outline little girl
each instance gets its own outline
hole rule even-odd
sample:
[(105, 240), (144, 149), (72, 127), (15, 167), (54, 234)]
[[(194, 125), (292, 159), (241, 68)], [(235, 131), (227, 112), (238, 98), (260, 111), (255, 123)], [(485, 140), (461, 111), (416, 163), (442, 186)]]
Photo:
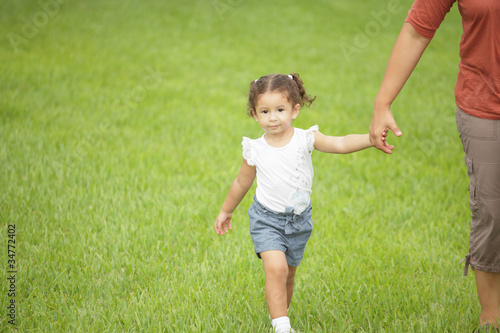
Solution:
[[(327, 153), (347, 154), (372, 147), (368, 134), (361, 135), (353, 134), (342, 137), (327, 136), (319, 132), (317, 125), (305, 130), (292, 127), (293, 120), (297, 118), (303, 105), (310, 105), (315, 99), (308, 95), (298, 74), (289, 75), (277, 74), (264, 76), (252, 82), (250, 86), (248, 106), (250, 116), (256, 120), (265, 133), (255, 141), (243, 136), (243, 160), (239, 173), (230, 188), (229, 192), (215, 223), (215, 229), (218, 235), (223, 235), (231, 229), (232, 214), (257, 177), (257, 186), (254, 201), (248, 212), (250, 221), (250, 231), (257, 256), (263, 260), (265, 275), (265, 294), (274, 332), (293, 332), (287, 312), (293, 294), (295, 273), (303, 257), (305, 247), (313, 229), (310, 198), (314, 172), (310, 155), (314, 149)], [(388, 131), (383, 131), (382, 136), (384, 143)], [(390, 149), (395, 148), (386, 144)]]

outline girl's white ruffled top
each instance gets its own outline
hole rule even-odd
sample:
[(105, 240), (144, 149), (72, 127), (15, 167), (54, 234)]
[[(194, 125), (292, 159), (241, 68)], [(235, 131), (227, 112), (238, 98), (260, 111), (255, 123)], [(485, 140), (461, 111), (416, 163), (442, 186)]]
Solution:
[(272, 147), (264, 140), (264, 135), (257, 139), (250, 139), (244, 136), (242, 141), (243, 151), (243, 157), (249, 165), (256, 166), (257, 187), (256, 192), (256, 197), (258, 201), (269, 209), (276, 212), (285, 212), (287, 207), (293, 207), (296, 214), (300, 214), (309, 206), (314, 174), (311, 156), (314, 147), (315, 137), (313, 132), (318, 130), (318, 126), (316, 125), (306, 130), (295, 128), (293, 136), (289, 143), (282, 147)]

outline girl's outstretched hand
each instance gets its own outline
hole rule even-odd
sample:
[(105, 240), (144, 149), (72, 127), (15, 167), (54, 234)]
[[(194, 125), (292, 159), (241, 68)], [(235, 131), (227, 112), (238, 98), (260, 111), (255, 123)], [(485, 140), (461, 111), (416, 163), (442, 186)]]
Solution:
[(216, 219), (215, 226), (215, 230), (217, 234), (222, 235), (227, 234), (231, 229), (232, 231), (231, 224), (232, 213), (228, 213), (221, 211), (217, 217)]
[(389, 145), (386, 140), (387, 140), (387, 135), (389, 130), (387, 129), (385, 129), (382, 133), (382, 137), (381, 139), (383, 142), (384, 147), (390, 149), (391, 151), (395, 148), (394, 147), (393, 145)]

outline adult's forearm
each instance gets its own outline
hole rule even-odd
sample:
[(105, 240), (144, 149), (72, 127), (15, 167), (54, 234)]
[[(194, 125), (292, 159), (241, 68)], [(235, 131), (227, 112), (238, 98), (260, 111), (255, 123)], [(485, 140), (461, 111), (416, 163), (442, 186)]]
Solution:
[(375, 110), (378, 108), (386, 108), (390, 106), (403, 87), (409, 77), (418, 63), (430, 40), (419, 35), (410, 23), (405, 22), (397, 39), (390, 56), (383, 80), (375, 100)]

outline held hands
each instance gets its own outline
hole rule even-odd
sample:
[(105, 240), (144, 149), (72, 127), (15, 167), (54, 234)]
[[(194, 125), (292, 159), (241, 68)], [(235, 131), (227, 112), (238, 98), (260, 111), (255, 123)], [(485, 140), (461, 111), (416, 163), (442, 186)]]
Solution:
[(386, 153), (391, 154), (394, 147), (387, 142), (387, 136), (389, 129), (399, 138), (402, 134), (397, 125), (395, 121), (389, 108), (381, 109), (375, 108), (373, 114), (372, 120), (369, 129), (369, 136), (370, 140), (374, 147)]
[(232, 231), (231, 224), (232, 213), (229, 213), (223, 212), (222, 209), (216, 219), (215, 226), (215, 230), (217, 234), (222, 235), (227, 234), (231, 229)]

